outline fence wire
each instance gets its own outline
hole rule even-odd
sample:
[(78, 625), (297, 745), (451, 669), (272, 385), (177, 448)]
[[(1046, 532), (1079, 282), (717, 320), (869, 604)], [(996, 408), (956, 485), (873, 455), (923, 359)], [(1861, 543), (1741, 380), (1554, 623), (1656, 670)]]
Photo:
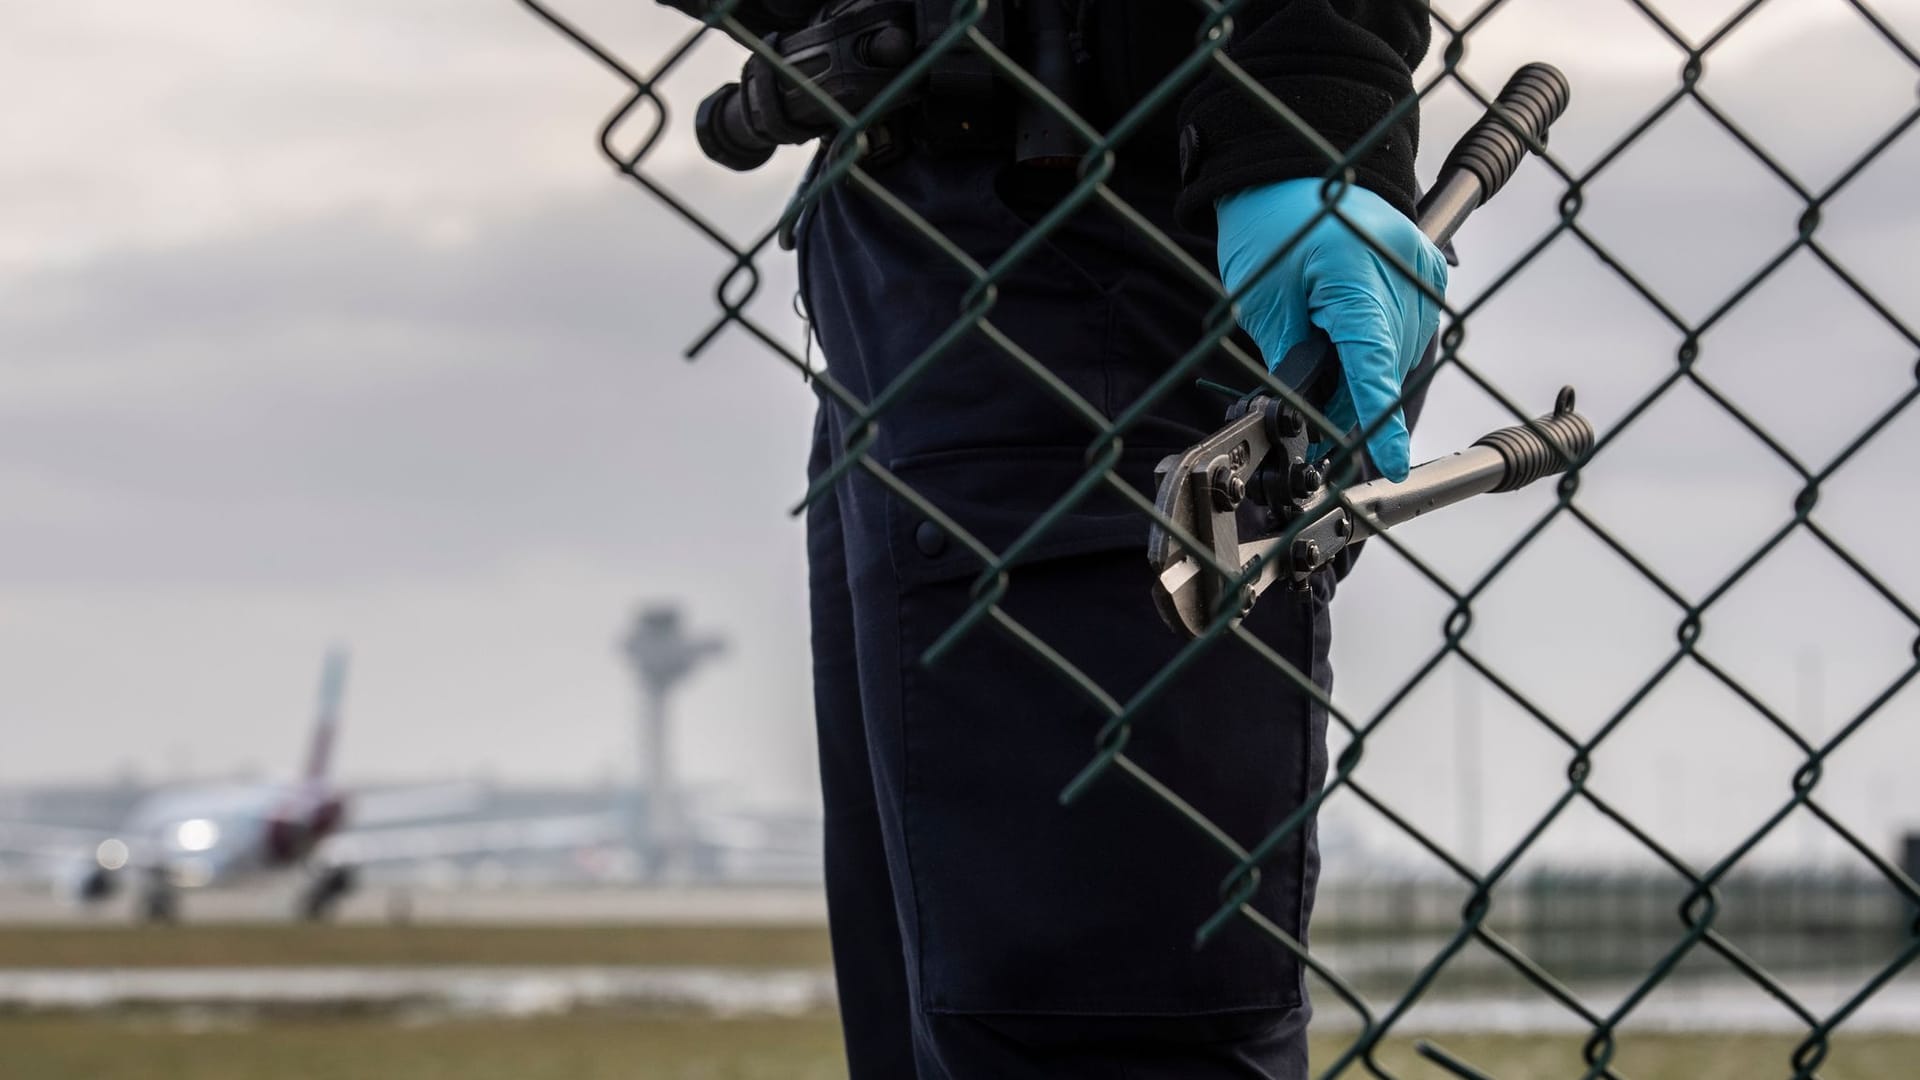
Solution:
[[(631, 88), (600, 128), (599, 148), (620, 172), (722, 251), (730, 264), (714, 289), (717, 314), (692, 329), (691, 358), (731, 328), (752, 338), (850, 416), (842, 452), (805, 494), (806, 504), (823, 497), (852, 470), (863, 471), (971, 551), (981, 563), (969, 608), (920, 658), (935, 665), (957, 640), (992, 624), (1058, 673), (1108, 717), (1085, 769), (1062, 791), (1069, 802), (1094, 783), (1131, 783), (1151, 794), (1234, 860), (1215, 914), (1195, 931), (1200, 946), (1234, 919), (1250, 923), (1292, 951), (1352, 1011), (1359, 1033), (1321, 1075), (1393, 1075), (1374, 1052), (1464, 948), (1475, 941), (1587, 1028), (1584, 1077), (1616, 1077), (1621, 1027), (1686, 959), (1703, 951), (1717, 956), (1799, 1019), (1806, 1031), (1790, 1062), (1793, 1078), (1816, 1077), (1839, 1028), (1920, 954), (1920, 887), (1823, 804), (1817, 794), (1826, 762), (1920, 672), (1920, 613), (1814, 516), (1823, 486), (1920, 397), (1920, 383), (1897, 395), (1828, 461), (1803, 460), (1697, 368), (1701, 339), (1798, 254), (1809, 254), (1920, 356), (1920, 334), (1846, 267), (1819, 235), (1824, 208), (1920, 119), (1914, 103), (1825, 187), (1810, 187), (1716, 103), (1700, 84), (1710, 55), (1769, 2), (1749, 0), (1696, 43), (1650, 1), (1625, 0), (1683, 59), (1673, 88), (1577, 173), (1542, 145), (1529, 169), (1546, 165), (1561, 181), (1557, 219), (1468, 303), (1446, 304), (1437, 369), (1455, 369), (1521, 423), (1531, 414), (1460, 353), (1471, 319), (1553, 245), (1572, 243), (1587, 251), (1682, 338), (1672, 364), (1601, 437), (1591, 455), (1560, 479), (1555, 503), (1510, 541), (1477, 580), (1457, 586), (1390, 535), (1379, 536), (1452, 604), (1435, 648), (1369, 716), (1345, 709), (1223, 611), (1167, 666), (1125, 701), (1112, 696), (1002, 608), (1011, 567), (1097, 491), (1113, 492), (1168, 529), (1182, 531), (1115, 472), (1128, 431), (1170, 392), (1192, 384), (1201, 358), (1224, 352), (1243, 370), (1245, 383), (1311, 408), (1231, 340), (1234, 307), (1216, 277), (1110, 187), (1117, 151), (1156, 113), (1208, 72), (1222, 76), (1326, 156), (1326, 215), (1360, 159), (1436, 90), (1452, 84), (1485, 106), (1492, 96), (1461, 69), (1470, 36), (1511, 5), (1490, 0), (1460, 19), (1432, 11), (1439, 69), (1366, 136), (1343, 154), (1224, 53), (1241, 0), (1198, 0), (1206, 19), (1190, 51), (1167, 79), (1102, 131), (1075, 112), (982, 32), (990, 0), (958, 0), (949, 26), (856, 115), (810, 83), (735, 16), (742, 1), (721, 2), (648, 66), (633, 66), (544, 0), (520, 1)], [(1072, 189), (1002, 256), (985, 266), (891, 194), (863, 162), (873, 131), (942, 58), (961, 50), (984, 55), (1000, 79), (1068, 125), (1087, 145)], [(759, 261), (786, 257), (775, 246), (801, 215), (836, 186), (860, 191), (970, 277), (974, 285), (945, 333), (869, 400), (861, 400), (747, 309), (763, 286)], [(889, 410), (963, 337), (977, 334), (1005, 353), (1034, 383), (1084, 422), (1090, 437), (1078, 482), (1011, 543), (995, 551), (869, 453)], [(1219, 301), (1192, 349), (1173, 357), (1145, 395), (1110, 416), (1080, 395), (993, 323), (998, 283), (1076, 212), (1097, 203)], [(1669, 601), (1677, 620), (1673, 650), (1589, 736), (1578, 736), (1505, 677), (1469, 643), (1476, 599), (1559, 518), (1576, 522)], [(1581, 222), (1587, 190), (1655, 127), (1690, 101), (1800, 201), (1795, 234), (1699, 319), (1690, 319)], [(1580, 480), (1647, 411), (1684, 383), (1697, 389), (1800, 479), (1790, 515), (1705, 592), (1691, 594), (1668, 579), (1580, 505)], [(1128, 754), (1130, 744), (1154, 737), (1141, 712), (1197, 657), (1231, 639), (1256, 651), (1319, 700), (1350, 738), (1322, 790), (1249, 848), (1234, 840)], [(1394, 1001), (1377, 1004), (1251, 904), (1261, 866), (1339, 792), (1348, 792), (1438, 861), (1469, 892), (1455, 928)], [(1700, 647), (1704, 616), (1797, 532), (1804, 532), (1876, 593), (1915, 631), (1911, 663), (1825, 741), (1811, 741)], [(1565, 790), (1490, 867), (1477, 870), (1370, 789), (1358, 773), (1367, 749), (1412, 693), (1450, 658), (1467, 664), (1565, 748)], [(1694, 865), (1590, 786), (1595, 751), (1682, 665), (1693, 665), (1738, 697), (1800, 752), (1789, 796), (1761, 825), (1708, 866)], [(1596, 1009), (1488, 923), (1498, 890), (1550, 826), (1580, 802), (1610, 820), (1663, 865), (1685, 889), (1677, 939), (1613, 1009)], [(776, 222), (744, 240), (694, 208), (649, 167), (675, 117), (657, 88), (704, 39), (723, 34), (760, 55), (834, 120), (830, 146)], [(1908, 904), (1908, 924), (1882, 966), (1836, 1007), (1822, 1013), (1804, 1002), (1723, 934), (1723, 886), (1741, 862), (1795, 813), (1813, 814)], [(1918, 75), (1920, 54), (1865, 1), (1843, 2)], [(1455, 1076), (1485, 1075), (1431, 1042), (1419, 1052)], [(1212, 563), (1208, 547), (1181, 533), (1181, 543), (1223, 575), (1242, 571)], [(633, 150), (617, 149), (616, 138), (634, 124), (644, 130)], [(1351, 441), (1337, 454), (1352, 470), (1360, 441)]]

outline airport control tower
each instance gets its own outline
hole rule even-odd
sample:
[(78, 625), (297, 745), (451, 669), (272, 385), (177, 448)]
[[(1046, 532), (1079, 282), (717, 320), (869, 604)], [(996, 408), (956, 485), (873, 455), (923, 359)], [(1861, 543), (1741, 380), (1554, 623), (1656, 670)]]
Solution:
[(642, 796), (635, 809), (643, 812), (634, 829), (635, 852), (648, 876), (656, 881), (684, 875), (691, 865), (691, 846), (672, 764), (668, 707), (669, 694), (706, 660), (724, 651), (725, 641), (718, 637), (689, 637), (684, 629), (681, 610), (674, 604), (650, 604), (642, 608), (621, 647), (639, 681), (642, 703), (639, 747)]

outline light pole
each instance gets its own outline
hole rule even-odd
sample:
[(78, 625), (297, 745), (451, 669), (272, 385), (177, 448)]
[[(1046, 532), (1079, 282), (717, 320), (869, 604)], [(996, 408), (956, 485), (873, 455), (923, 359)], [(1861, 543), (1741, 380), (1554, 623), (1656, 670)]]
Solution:
[(1483, 801), (1484, 765), (1481, 744), (1481, 716), (1475, 672), (1463, 661), (1454, 666), (1457, 773), (1457, 815), (1462, 857), (1468, 866), (1481, 870), (1484, 829)]
[(643, 798), (644, 818), (636, 823), (634, 838), (636, 853), (649, 876), (656, 881), (684, 872), (688, 868), (689, 844), (672, 765), (668, 705), (669, 694), (705, 660), (725, 651), (725, 641), (717, 636), (693, 638), (684, 631), (681, 610), (674, 604), (655, 603), (642, 607), (621, 647), (639, 682), (642, 702), (639, 748)]

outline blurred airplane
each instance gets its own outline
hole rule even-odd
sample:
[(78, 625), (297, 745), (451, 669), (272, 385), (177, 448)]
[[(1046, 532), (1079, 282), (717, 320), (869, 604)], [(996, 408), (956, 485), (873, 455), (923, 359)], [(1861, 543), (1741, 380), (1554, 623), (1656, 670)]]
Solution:
[(0, 823), (0, 849), (51, 861), (62, 892), (79, 903), (96, 903), (114, 895), (130, 877), (140, 890), (138, 910), (145, 919), (167, 922), (177, 917), (179, 892), (247, 881), (274, 874), (305, 873), (296, 912), (305, 919), (323, 919), (354, 888), (356, 868), (377, 862), (452, 857), (522, 850), (587, 847), (620, 839), (628, 827), (623, 817), (612, 813), (506, 820), (416, 823), (472, 810), (472, 797), (443, 789), (404, 793), (351, 793), (328, 777), (347, 675), (347, 653), (335, 648), (323, 663), (317, 711), (303, 773), (294, 781), (182, 786), (157, 792), (138, 803), (113, 834), (56, 825)]

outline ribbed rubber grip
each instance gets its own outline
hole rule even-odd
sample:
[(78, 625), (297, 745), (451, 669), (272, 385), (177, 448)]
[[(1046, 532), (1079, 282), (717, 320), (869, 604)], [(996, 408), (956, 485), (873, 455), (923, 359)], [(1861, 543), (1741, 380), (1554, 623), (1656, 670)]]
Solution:
[(1570, 100), (1571, 88), (1565, 76), (1552, 65), (1535, 62), (1519, 68), (1497, 97), (1494, 105), (1454, 147), (1442, 169), (1442, 174), (1453, 167), (1468, 170), (1481, 182), (1480, 204), (1484, 204), (1511, 178), (1528, 151), (1528, 144), (1510, 125), (1519, 122), (1536, 141), (1544, 142), (1550, 125), (1564, 112)]
[(1537, 419), (1530, 425), (1517, 425), (1492, 432), (1476, 441), (1475, 445), (1490, 447), (1499, 453), (1506, 466), (1505, 475), (1493, 492), (1513, 491), (1544, 477), (1564, 472), (1570, 463), (1578, 461), (1591, 451), (1596, 435), (1590, 423), (1575, 411), (1571, 387), (1562, 390), (1554, 413)]

